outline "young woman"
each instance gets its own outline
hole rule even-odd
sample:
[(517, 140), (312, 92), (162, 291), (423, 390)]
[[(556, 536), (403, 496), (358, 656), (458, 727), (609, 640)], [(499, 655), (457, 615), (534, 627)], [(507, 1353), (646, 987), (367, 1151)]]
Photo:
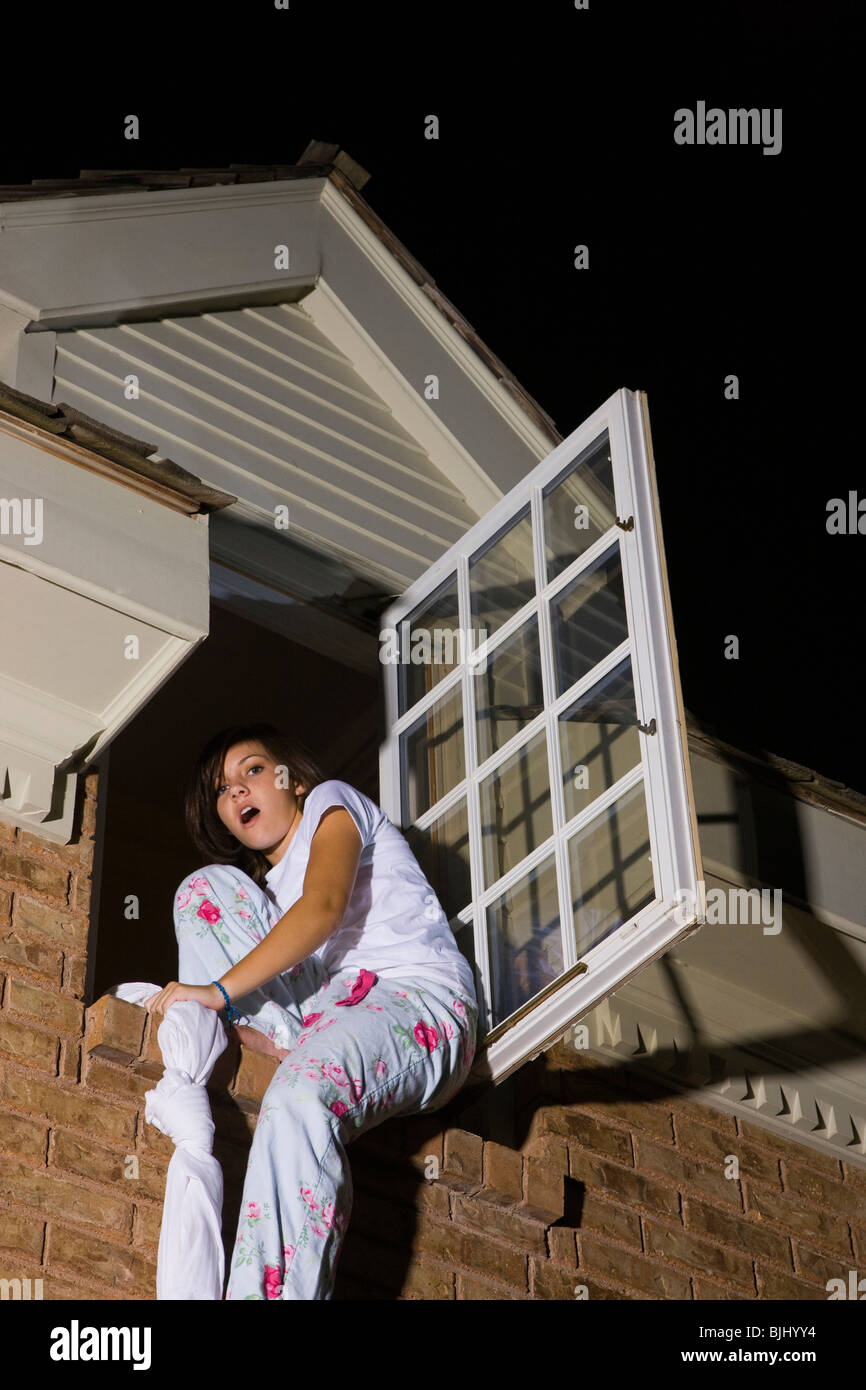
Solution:
[(181, 976), (148, 1001), (147, 1009), (163, 1011), (173, 1003), (191, 999), (234, 1018), (241, 1041), (282, 1059), (263, 1100), (251, 1149), (226, 1297), (230, 1299), (329, 1299), (353, 1197), (345, 1146), (357, 1135), (392, 1116), (439, 1109), (456, 1095), (468, 1076), (475, 1050), (477, 1003), (471, 967), (459, 951), (443, 910), (403, 836), (372, 801), (344, 782), (325, 779), (304, 748), (267, 723), (223, 729), (201, 750), (187, 794), (186, 814), (190, 835), (207, 864), (181, 882), (173, 906)]

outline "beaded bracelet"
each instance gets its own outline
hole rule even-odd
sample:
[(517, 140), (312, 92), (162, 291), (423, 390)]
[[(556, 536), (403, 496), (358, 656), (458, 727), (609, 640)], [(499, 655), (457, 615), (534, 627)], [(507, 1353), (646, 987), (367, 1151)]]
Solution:
[(224, 988), (217, 980), (211, 981), (221, 992), (225, 1001), (226, 1022), (229, 1027), (241, 1017), (241, 1012), (232, 1005)]

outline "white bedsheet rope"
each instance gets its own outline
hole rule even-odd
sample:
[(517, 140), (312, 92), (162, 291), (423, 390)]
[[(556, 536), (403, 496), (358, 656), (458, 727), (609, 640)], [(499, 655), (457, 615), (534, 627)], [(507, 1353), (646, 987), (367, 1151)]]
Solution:
[[(170, 1005), (159, 1027), (157, 1038), (165, 1067), (163, 1078), (145, 1096), (145, 1120), (173, 1139), (175, 1147), (168, 1169), (157, 1261), (157, 1300), (222, 1300), (225, 1263), (221, 1232), (224, 1174), (213, 1154), (214, 1123), (205, 1086), (228, 1040), (218, 1012), (191, 1001)], [(162, 989), (161, 985), (132, 981), (115, 987), (111, 992), (122, 1000), (141, 1005)]]

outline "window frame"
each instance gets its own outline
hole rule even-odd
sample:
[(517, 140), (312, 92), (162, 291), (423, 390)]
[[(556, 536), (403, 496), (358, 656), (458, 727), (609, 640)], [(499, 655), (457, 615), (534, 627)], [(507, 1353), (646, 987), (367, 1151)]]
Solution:
[[(383, 627), (396, 629), (456, 572), (463, 613), (469, 613), (469, 561), (530, 505), (536, 594), (402, 715), (399, 711), (399, 664), (385, 664), (386, 737), (380, 754), (380, 802), (388, 817), (402, 829), (401, 734), (451, 689), (462, 689), (466, 777), (411, 824), (423, 829), (465, 798), (469, 823), (472, 900), (452, 921), (452, 926), (473, 923), (479, 1005), (479, 1044), (474, 1072), (496, 1083), (551, 1044), (592, 1008), (697, 927), (705, 917), (704, 888), (646, 396), (623, 387), (566, 438), (392, 604), (382, 618)], [(643, 783), (656, 898), (577, 958), (568, 877), (568, 842), (641, 781)], [(491, 981), (485, 908), (554, 853), (564, 954), (562, 974), (488, 1032), (485, 981)], [(626, 658), (630, 659), (638, 722), (656, 732), (639, 731), (640, 762), (566, 822), (559, 752), (558, 717)], [(469, 789), (546, 728), (553, 833), (489, 888), (478, 882), (482, 853), (478, 798)], [(618, 542), (628, 637), (563, 693), (557, 696), (549, 602), (609, 551)], [(466, 720), (469, 686), (480, 663), (522, 628), (534, 611), (539, 622), (544, 708), (479, 766), (476, 720)], [(609, 441), (617, 521), (549, 582), (544, 567), (543, 490), (582, 455), (589, 455), (606, 434)], [(696, 910), (682, 911), (683, 893)]]

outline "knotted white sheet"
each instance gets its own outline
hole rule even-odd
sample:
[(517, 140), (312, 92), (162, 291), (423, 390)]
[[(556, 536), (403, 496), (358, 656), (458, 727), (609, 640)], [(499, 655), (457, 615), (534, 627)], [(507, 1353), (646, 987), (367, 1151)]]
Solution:
[[(156, 1036), (165, 1066), (163, 1078), (145, 1096), (145, 1119), (173, 1140), (175, 1147), (168, 1170), (157, 1262), (157, 1300), (222, 1300), (224, 1274), (224, 1254), (221, 1231), (224, 1174), (213, 1153), (214, 1124), (205, 1085), (228, 1040), (218, 1012), (187, 1000), (168, 1007)], [(112, 993), (120, 999), (142, 1005), (162, 989), (161, 985), (132, 981), (115, 987)]]

